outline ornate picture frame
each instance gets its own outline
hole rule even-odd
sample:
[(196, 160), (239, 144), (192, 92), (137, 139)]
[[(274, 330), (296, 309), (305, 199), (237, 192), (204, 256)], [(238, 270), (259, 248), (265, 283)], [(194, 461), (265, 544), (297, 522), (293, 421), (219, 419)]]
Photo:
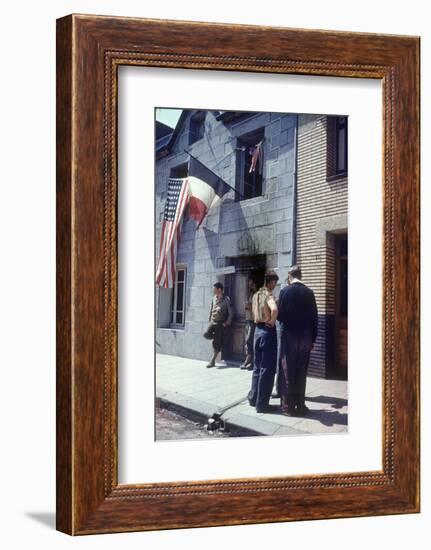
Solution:
[[(391, 514), (419, 512), (419, 37), (414, 37), (160, 20), (72, 15), (57, 20), (57, 529), (71, 535)], [(118, 484), (117, 237), (117, 104), (118, 67), (124, 65), (380, 79), (383, 91), (383, 294), (382, 325), (383, 387), (382, 470), (246, 479), (151, 483), (130, 485)]]

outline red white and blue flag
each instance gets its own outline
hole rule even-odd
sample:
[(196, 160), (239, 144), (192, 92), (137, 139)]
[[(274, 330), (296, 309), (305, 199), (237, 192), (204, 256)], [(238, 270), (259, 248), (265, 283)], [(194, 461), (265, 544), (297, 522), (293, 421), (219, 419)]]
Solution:
[(169, 178), (168, 182), (167, 195), (162, 226), (160, 239), (159, 260), (156, 275), (156, 284), (165, 288), (172, 288), (175, 282), (176, 264), (176, 258), (181, 232), (183, 215), (189, 200), (189, 188), (187, 178)]
[(172, 288), (175, 282), (176, 264), (176, 259), (181, 233), (182, 222), (187, 205), (188, 207), (188, 217), (197, 221), (197, 228), (199, 228), (209, 209), (217, 205), (228, 191), (232, 189), (228, 184), (195, 158), (190, 156), (187, 178), (168, 178), (167, 196), (160, 239), (159, 260), (156, 275), (156, 285), (167, 288)]
[(189, 204), (188, 217), (197, 220), (197, 228), (199, 228), (209, 209), (218, 205), (225, 194), (233, 188), (194, 157), (190, 157), (189, 163), (188, 178), (190, 194), (190, 200)]

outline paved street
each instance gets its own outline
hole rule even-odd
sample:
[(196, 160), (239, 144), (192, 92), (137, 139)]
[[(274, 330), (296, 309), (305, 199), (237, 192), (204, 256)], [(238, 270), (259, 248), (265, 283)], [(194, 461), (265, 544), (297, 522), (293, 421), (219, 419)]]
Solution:
[(229, 434), (221, 431), (208, 431), (202, 423), (194, 422), (186, 418), (171, 411), (163, 409), (156, 409), (156, 430), (159, 440), (186, 439), (197, 439), (195, 438), (204, 439), (219, 437), (228, 437)]
[[(203, 422), (215, 413), (222, 413), (222, 417), (228, 427), (243, 430), (250, 435), (294, 435), (338, 433), (347, 432), (347, 382), (307, 377), (306, 404), (311, 410), (306, 418), (282, 416), (279, 408), (270, 413), (256, 413), (255, 409), (249, 405), (246, 397), (250, 387), (251, 371), (240, 370), (238, 365), (218, 361), (215, 369), (204, 368), (207, 362), (168, 355), (156, 354), (156, 394), (163, 408), (171, 408), (183, 416), (189, 416), (195, 420), (199, 419)], [(168, 437), (157, 430), (157, 439), (175, 439), (175, 433), (170, 433)], [(271, 405), (279, 405), (280, 399), (271, 399)]]

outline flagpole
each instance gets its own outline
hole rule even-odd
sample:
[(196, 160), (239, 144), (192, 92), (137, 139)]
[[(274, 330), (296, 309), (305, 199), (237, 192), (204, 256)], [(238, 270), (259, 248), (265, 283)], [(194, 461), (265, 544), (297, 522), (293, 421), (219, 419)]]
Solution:
[(222, 181), (231, 189), (236, 193), (243, 199), (245, 196), (236, 189), (229, 184), (222, 178), (212, 170), (210, 169), (198, 159), (195, 157), (188, 151), (184, 149), (184, 152), (187, 154), (206, 169), (209, 171)]

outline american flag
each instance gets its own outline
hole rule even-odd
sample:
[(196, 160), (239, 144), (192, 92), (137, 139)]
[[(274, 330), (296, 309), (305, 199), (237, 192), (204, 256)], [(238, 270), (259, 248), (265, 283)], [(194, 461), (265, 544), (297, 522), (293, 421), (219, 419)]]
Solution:
[(168, 183), (167, 194), (160, 240), (159, 260), (156, 275), (156, 284), (165, 288), (171, 288), (174, 286), (176, 267), (176, 258), (179, 240), (181, 233), (181, 225), (184, 212), (189, 200), (189, 186), (187, 178), (169, 178)]

